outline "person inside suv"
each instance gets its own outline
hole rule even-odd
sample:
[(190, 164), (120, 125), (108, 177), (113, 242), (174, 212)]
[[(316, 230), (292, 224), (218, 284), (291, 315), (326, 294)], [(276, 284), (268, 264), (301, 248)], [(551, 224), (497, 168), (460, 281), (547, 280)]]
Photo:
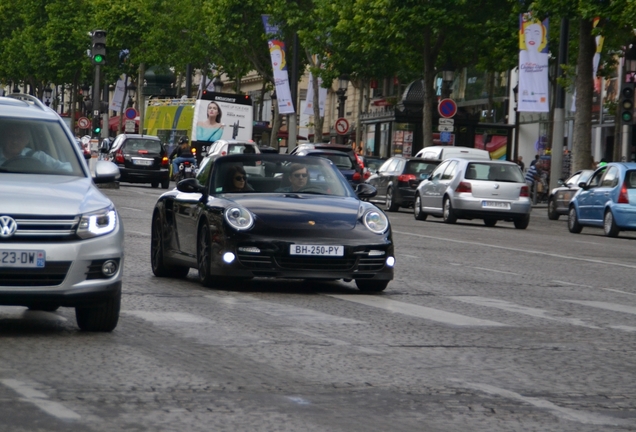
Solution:
[(27, 147), (29, 140), (29, 132), (26, 125), (18, 123), (5, 127), (0, 133), (2, 138), (0, 148), (0, 168), (8, 161), (15, 160), (19, 158), (31, 158), (36, 160), (43, 164), (47, 169), (68, 172), (72, 172), (72, 165), (68, 162), (62, 162), (42, 151), (37, 151)]
[(183, 136), (179, 139), (177, 147), (173, 151), (169, 158), (172, 160), (172, 174), (173, 180), (179, 168), (179, 164), (187, 161), (191, 163), (191, 164), (195, 164), (195, 159), (192, 155), (192, 150), (187, 136)]

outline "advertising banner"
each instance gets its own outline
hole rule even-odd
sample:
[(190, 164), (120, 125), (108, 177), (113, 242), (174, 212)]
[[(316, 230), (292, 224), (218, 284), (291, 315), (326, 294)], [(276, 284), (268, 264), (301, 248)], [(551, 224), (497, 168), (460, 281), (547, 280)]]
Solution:
[(253, 108), (250, 100), (240, 95), (213, 93), (210, 96), (212, 100), (197, 100), (194, 109), (194, 116), (192, 124), (192, 134), (191, 141), (213, 142), (220, 139), (247, 141), (252, 139), (253, 121)]
[(262, 15), (262, 18), (266, 34), (272, 38), (268, 40), (268, 45), (272, 64), (278, 105), (280, 114), (292, 114), (295, 112), (290, 89), (288, 74), (285, 57), (285, 43), (277, 39), (275, 35), (279, 34), (279, 30), (277, 26), (269, 24), (269, 15)]
[(549, 102), (548, 57), (548, 48), (547, 44), (548, 30), (548, 18), (542, 22), (532, 16), (531, 12), (520, 14), (519, 23), (519, 73), (518, 112), (549, 112)]
[(109, 105), (109, 110), (118, 112), (122, 112), (122, 106), (124, 103), (124, 94), (127, 83), (127, 79), (126, 75), (122, 75), (122, 77), (117, 81), (114, 93)]
[[(313, 77), (310, 71), (306, 100), (306, 106), (302, 114), (313, 116), (314, 115), (313, 100), (314, 95), (313, 82)], [(324, 118), (324, 113), (325, 103), (327, 96), (327, 89), (322, 87), (322, 79), (318, 77), (319, 91), (319, 102), (320, 116)]]

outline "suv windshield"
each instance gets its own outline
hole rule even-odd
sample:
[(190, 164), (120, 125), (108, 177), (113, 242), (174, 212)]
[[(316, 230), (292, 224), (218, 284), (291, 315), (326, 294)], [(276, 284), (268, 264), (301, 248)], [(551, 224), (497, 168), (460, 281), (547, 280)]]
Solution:
[(42, 120), (27, 120), (11, 118), (0, 118), (0, 172), (65, 175), (84, 176), (75, 148), (76, 144), (72, 141), (58, 122)]

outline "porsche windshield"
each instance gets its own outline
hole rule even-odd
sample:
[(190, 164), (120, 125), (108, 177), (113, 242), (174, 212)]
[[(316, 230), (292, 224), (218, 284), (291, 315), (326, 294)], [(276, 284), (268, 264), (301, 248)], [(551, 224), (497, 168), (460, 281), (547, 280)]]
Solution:
[(302, 157), (273, 154), (256, 154), (252, 155), (236, 155), (220, 157), (210, 164), (203, 164), (198, 176), (199, 182), (204, 182), (207, 176), (206, 172), (210, 169), (212, 174), (210, 190), (212, 194), (227, 193), (299, 193), (344, 196), (355, 196), (353, 191), (337, 168), (327, 159), (315, 157)]

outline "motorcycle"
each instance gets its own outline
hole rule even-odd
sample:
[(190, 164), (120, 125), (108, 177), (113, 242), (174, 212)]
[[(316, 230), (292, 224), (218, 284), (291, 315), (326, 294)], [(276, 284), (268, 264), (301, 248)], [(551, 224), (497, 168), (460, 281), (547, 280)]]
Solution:
[(177, 184), (181, 180), (188, 178), (195, 178), (198, 170), (196, 160), (196, 148), (191, 149), (194, 162), (186, 161), (183, 162), (178, 165), (178, 169), (177, 174), (176, 172), (174, 176), (174, 180)]

